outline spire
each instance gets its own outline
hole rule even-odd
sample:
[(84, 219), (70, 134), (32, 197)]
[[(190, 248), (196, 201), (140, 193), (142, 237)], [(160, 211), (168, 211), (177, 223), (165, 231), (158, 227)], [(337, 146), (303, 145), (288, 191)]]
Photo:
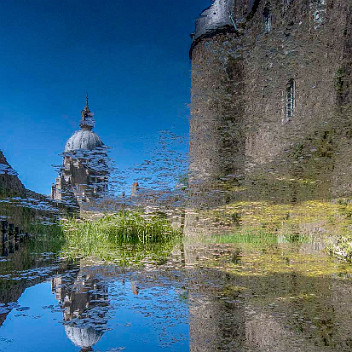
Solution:
[(80, 122), (80, 127), (83, 129), (87, 129), (91, 130), (94, 127), (95, 121), (93, 117), (95, 115), (90, 111), (88, 101), (88, 91), (86, 94), (86, 104), (84, 108), (81, 112), (82, 118)]

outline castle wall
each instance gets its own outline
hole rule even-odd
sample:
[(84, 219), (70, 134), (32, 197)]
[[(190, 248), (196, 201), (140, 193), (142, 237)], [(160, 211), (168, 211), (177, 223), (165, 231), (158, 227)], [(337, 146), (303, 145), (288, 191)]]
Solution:
[[(348, 184), (349, 173), (342, 170), (352, 170), (352, 158), (343, 158), (351, 149), (351, 91), (352, 50), (350, 5), (348, 0), (294, 0), (288, 5), (280, 0), (268, 2), (262, 0), (255, 2), (244, 23), (238, 18), (238, 32), (223, 27), (194, 41), (191, 51), (192, 61), (192, 85), (190, 163), (190, 171), (193, 184), (200, 180), (216, 186), (219, 179), (233, 178), (240, 180), (244, 173), (247, 185), (262, 183), (264, 188), (280, 179), (315, 180), (315, 189), (294, 189), (295, 194), (309, 193), (310, 197), (322, 197), (340, 194), (347, 189), (352, 190), (352, 186), (341, 187), (341, 183)], [(292, 101), (293, 111), (287, 112), (288, 88), (291, 84), (294, 97)], [(272, 196), (255, 188), (251, 195)], [(266, 24), (265, 18), (270, 18), (270, 25)]]
[[(346, 8), (341, 5), (347, 1), (336, 1), (328, 3), (322, 24), (318, 28), (312, 17), (312, 11), (309, 5), (309, 1), (295, 1), (286, 7), (279, 1), (272, 1), (272, 31), (266, 35), (263, 28), (263, 13), (266, 2), (262, 1), (245, 31), (245, 40), (248, 44), (246, 50), (246, 98), (245, 111), (248, 135), (246, 146), (246, 155), (256, 163), (265, 163), (277, 158), (299, 141), (304, 141), (309, 138), (313, 139), (317, 137), (316, 132), (328, 130), (333, 127), (337, 116), (337, 99), (335, 85), (336, 75), (341, 65), (344, 40), (344, 32), (346, 25)], [(290, 79), (294, 79), (295, 85), (295, 109), (292, 118), (286, 121), (285, 114), (286, 85)]]
[(241, 55), (236, 50), (241, 41), (231, 34), (219, 34), (213, 38), (205, 39), (193, 49), (191, 110), (192, 118), (190, 126), (191, 140), (190, 144), (191, 154), (191, 176), (206, 183), (210, 180), (217, 179), (228, 174), (241, 170), (243, 165), (244, 143), (242, 127), (243, 123), (243, 61)]

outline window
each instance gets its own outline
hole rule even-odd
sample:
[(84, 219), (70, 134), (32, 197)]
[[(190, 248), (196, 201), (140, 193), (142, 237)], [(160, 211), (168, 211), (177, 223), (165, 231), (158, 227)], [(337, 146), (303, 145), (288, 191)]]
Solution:
[(294, 115), (295, 103), (295, 83), (294, 79), (290, 79), (287, 84), (286, 89), (285, 109), (285, 117), (286, 121), (290, 120), (293, 116)]
[(314, 28), (317, 29), (321, 26), (324, 21), (324, 19), (326, 11), (326, 0), (310, 0), (310, 5), (311, 17), (314, 23)]
[(271, 7), (270, 3), (267, 3), (265, 6), (263, 13), (264, 21), (264, 27), (265, 33), (269, 33), (271, 31), (272, 27), (272, 20)]

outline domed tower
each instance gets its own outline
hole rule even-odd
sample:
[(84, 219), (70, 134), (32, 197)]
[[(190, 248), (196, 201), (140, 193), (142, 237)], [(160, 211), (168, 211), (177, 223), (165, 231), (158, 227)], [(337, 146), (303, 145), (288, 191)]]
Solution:
[(52, 199), (71, 202), (73, 200), (80, 204), (84, 202), (89, 202), (104, 195), (108, 189), (108, 182), (109, 174), (106, 147), (99, 137), (93, 130), (95, 124), (94, 115), (89, 108), (87, 94), (86, 105), (81, 112), (82, 116), (80, 123), (80, 129), (71, 136), (66, 143), (63, 155), (63, 164), (59, 171), (59, 174), (54, 185), (52, 187)]
[(244, 19), (252, 3), (247, 0), (215, 0), (211, 6), (202, 12), (196, 23), (195, 33), (192, 35), (193, 41), (190, 53), (192, 65), (191, 112), (190, 131), (191, 135), (190, 148), (190, 186), (196, 192), (203, 189), (206, 193), (211, 189), (216, 190), (224, 177), (237, 177), (243, 173), (245, 140), (243, 131), (244, 107), (243, 101), (244, 79), (244, 68), (242, 50), (242, 27), (244, 23)]

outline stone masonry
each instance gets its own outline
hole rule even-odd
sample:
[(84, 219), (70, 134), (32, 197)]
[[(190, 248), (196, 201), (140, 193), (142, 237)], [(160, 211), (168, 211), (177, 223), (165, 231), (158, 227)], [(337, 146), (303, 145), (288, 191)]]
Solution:
[(230, 180), (237, 186), (257, 182), (252, 180), (266, 179), (266, 184), (287, 178), (303, 180), (313, 180), (320, 194), (338, 196), (352, 191), (352, 186), (349, 180), (352, 170), (352, 158), (350, 151), (352, 146), (351, 91), (352, 43), (351, 0), (310, 0), (234, 1), (216, 0), (211, 7), (205, 10), (197, 23), (190, 52), (192, 63), (190, 170), (191, 185), (197, 189), (218, 188), (218, 182)]

